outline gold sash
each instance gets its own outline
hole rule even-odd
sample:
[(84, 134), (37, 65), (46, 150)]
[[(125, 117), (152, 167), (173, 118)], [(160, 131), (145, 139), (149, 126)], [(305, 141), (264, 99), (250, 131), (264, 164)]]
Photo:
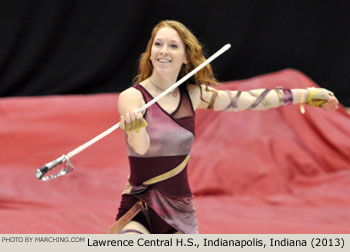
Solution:
[[(187, 155), (185, 159), (176, 167), (169, 171), (155, 177), (149, 179), (142, 183), (142, 185), (149, 185), (161, 182), (175, 176), (181, 172), (186, 166), (189, 161), (190, 157), (190, 155)], [(126, 185), (125, 184), (124, 190), (122, 194), (130, 194), (132, 189), (132, 186), (128, 181)]]

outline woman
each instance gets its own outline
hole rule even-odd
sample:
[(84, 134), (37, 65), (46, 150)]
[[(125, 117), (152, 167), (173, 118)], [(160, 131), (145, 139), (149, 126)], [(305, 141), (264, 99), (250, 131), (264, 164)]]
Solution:
[(120, 93), (118, 104), (121, 117), (120, 126), (126, 133), (126, 141), (131, 171), (129, 180), (125, 188), (117, 217), (117, 221), (110, 229), (110, 233), (198, 233), (198, 227), (194, 208), (192, 202), (192, 196), (187, 177), (187, 166), (190, 151), (194, 137), (194, 117), (196, 109), (226, 110), (239, 111), (249, 109), (259, 110), (278, 107), (282, 105), (295, 104), (307, 104), (311, 106), (318, 106), (328, 110), (338, 109), (338, 102), (331, 92), (322, 88), (310, 89), (287, 89), (277, 88), (273, 90), (258, 89), (247, 91), (218, 91), (213, 86), (218, 84), (209, 64), (200, 71), (186, 83), (177, 88), (141, 114), (134, 112), (162, 92), (205, 60), (200, 44), (194, 35), (182, 24), (176, 21), (165, 20), (155, 26), (145, 52), (141, 56), (139, 67), (139, 72), (135, 79), (135, 85)]

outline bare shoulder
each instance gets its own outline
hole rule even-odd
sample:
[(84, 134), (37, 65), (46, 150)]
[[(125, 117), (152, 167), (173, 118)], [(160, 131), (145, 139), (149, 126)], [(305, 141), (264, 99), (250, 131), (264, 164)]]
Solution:
[(188, 91), (190, 95), (193, 106), (195, 110), (198, 109), (206, 109), (208, 106), (210, 100), (213, 93), (212, 91), (216, 89), (210, 86), (207, 87), (207, 86), (203, 84), (199, 85), (189, 84), (187, 86)]
[(186, 87), (187, 85), (187, 89), (191, 96), (193, 93), (198, 93), (199, 95), (200, 90), (199, 85), (191, 84), (187, 84)]
[(139, 97), (137, 98), (142, 98), (142, 93), (137, 89), (133, 87), (130, 87), (126, 89), (120, 93), (120, 96), (128, 98), (134, 98)]
[(199, 107), (200, 101), (201, 92), (200, 87), (199, 85), (191, 84), (187, 84), (186, 86), (194, 109), (195, 110)]
[(136, 110), (145, 104), (144, 101), (142, 94), (140, 91), (133, 87), (131, 87), (127, 89), (120, 93), (118, 100), (118, 108), (121, 115), (125, 114), (131, 110)]

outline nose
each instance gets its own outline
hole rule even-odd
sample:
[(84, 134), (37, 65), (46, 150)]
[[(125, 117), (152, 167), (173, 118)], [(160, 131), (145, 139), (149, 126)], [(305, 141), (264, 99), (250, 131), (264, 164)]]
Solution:
[(167, 45), (163, 45), (160, 51), (161, 54), (167, 54), (168, 53), (168, 49)]

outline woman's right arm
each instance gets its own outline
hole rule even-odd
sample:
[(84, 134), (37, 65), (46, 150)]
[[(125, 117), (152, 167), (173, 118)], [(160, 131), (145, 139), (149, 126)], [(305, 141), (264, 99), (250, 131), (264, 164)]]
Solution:
[(118, 106), (119, 112), (121, 116), (120, 124), (120, 128), (126, 132), (127, 136), (127, 141), (130, 147), (137, 153), (141, 155), (145, 154), (149, 148), (150, 144), (150, 139), (145, 126), (134, 130), (133, 125), (139, 120), (144, 120), (142, 113), (135, 113), (136, 110), (145, 104), (141, 93), (137, 89), (133, 88), (129, 88), (122, 92), (119, 96), (118, 102)]

